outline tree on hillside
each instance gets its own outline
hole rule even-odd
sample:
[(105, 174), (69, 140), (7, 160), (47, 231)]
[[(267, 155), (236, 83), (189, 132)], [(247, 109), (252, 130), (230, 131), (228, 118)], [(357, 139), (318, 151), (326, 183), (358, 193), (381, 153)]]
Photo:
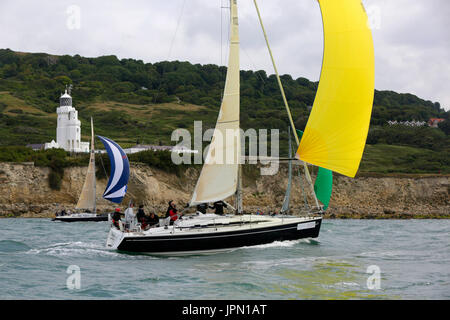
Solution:
[(450, 120), (448, 117), (445, 121), (441, 122), (438, 124), (438, 128), (442, 130), (446, 135), (449, 135), (450, 133)]

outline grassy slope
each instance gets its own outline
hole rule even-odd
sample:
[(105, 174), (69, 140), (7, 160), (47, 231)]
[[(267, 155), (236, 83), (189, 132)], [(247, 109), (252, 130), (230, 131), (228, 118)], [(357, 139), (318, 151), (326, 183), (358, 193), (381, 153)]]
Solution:
[(437, 174), (444, 173), (450, 173), (450, 167), (441, 163), (445, 161), (438, 152), (426, 149), (416, 148), (407, 146), (389, 145), (380, 144), (376, 145), (366, 145), (359, 172), (394, 173), (433, 173)]
[(56, 137), (56, 113), (50, 114), (44, 112), (35, 107), (31, 106), (20, 99), (13, 96), (8, 92), (0, 92), (0, 115), (5, 119), (0, 127), (0, 137), (7, 137), (8, 141), (2, 140), (0, 145), (23, 145), (29, 143), (40, 143), (49, 142)]
[[(136, 144), (138, 139), (140, 143), (153, 144), (163, 143), (173, 145), (174, 143), (170, 141), (172, 132), (177, 128), (185, 128), (193, 132), (194, 121), (203, 121), (203, 126), (210, 127), (214, 125), (217, 113), (206, 107), (187, 104), (166, 103), (151, 105), (135, 105), (111, 101), (106, 102), (94, 103), (87, 106), (73, 104), (78, 111), (82, 126), (82, 140), (89, 141), (90, 137), (90, 117), (93, 116), (95, 133), (100, 135), (111, 136), (126, 147)], [(11, 140), (9, 144), (4, 141), (0, 145), (13, 144), (22, 145), (28, 143), (44, 143), (56, 138), (56, 113), (46, 113), (13, 96), (8, 92), (2, 91), (0, 95), (0, 113), (10, 121), (8, 125), (0, 127), (0, 135)], [(23, 140), (24, 133), (29, 135)]]

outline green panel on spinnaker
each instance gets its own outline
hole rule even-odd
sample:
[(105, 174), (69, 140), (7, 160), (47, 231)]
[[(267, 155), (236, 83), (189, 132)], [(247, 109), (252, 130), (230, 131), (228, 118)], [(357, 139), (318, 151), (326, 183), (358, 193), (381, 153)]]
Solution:
[(328, 207), (330, 201), (332, 190), (332, 186), (333, 180), (332, 171), (324, 168), (319, 167), (317, 177), (315, 181), (314, 188), (317, 197), (324, 205), (323, 209), (326, 210)]
[[(314, 188), (315, 193), (317, 198), (322, 202), (324, 206), (323, 209), (325, 210), (328, 208), (332, 192), (332, 186), (333, 180), (332, 171), (324, 168), (319, 167), (317, 177), (315, 181)], [(304, 133), (300, 130), (296, 130), (298, 135), (299, 141)]]

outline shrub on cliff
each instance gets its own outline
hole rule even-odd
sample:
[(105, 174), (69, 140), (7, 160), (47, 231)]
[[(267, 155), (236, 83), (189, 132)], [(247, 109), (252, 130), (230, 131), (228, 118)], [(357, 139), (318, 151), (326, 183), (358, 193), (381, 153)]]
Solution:
[(52, 170), (49, 174), (48, 176), (48, 180), (50, 188), (54, 190), (58, 190), (59, 191), (61, 187), (62, 176), (59, 173)]
[(48, 177), (49, 185), (51, 189), (56, 190), (60, 190), (62, 180), (64, 176), (64, 169), (68, 164), (66, 160), (67, 153), (62, 149), (50, 149), (43, 152), (38, 152), (34, 154), (35, 157), (34, 162), (36, 166), (40, 166), (49, 167), (51, 170)]
[(7, 146), (5, 147), (0, 147), (0, 162), (24, 162), (31, 161), (29, 160), (33, 152), (33, 150), (29, 148), (21, 146)]

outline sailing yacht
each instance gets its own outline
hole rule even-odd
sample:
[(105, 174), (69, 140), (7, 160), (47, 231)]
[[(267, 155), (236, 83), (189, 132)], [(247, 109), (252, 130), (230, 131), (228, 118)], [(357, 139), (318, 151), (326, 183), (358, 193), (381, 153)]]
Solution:
[[(298, 148), (296, 157), (302, 165), (316, 204), (305, 217), (283, 215), (271, 216), (243, 214), (242, 203), (242, 190), (240, 161), (241, 153), (240, 138), (223, 140), (228, 131), (239, 132), (240, 124), (240, 99), (239, 30), (237, 0), (230, 0), (230, 43), (228, 67), (223, 98), (213, 137), (189, 205), (193, 207), (205, 203), (211, 203), (235, 196), (236, 213), (232, 215), (200, 214), (178, 219), (169, 227), (167, 219), (160, 219), (165, 223), (147, 230), (141, 230), (139, 226), (132, 230), (122, 230), (112, 226), (106, 242), (107, 247), (128, 252), (142, 252), (158, 255), (179, 255), (211, 253), (280, 241), (319, 237), (324, 206), (320, 205), (316, 196), (317, 184), (313, 186), (307, 164), (317, 165), (324, 172), (335, 171), (352, 177), (358, 169), (367, 136), (374, 91), (374, 71), (373, 44), (371, 32), (367, 25), (367, 17), (360, 0), (319, 0), (324, 24), (325, 46), (322, 72), (314, 107), (301, 140), (295, 128), (266, 36), (266, 40), (289, 117)], [(288, 211), (288, 193), (283, 204), (284, 213)], [(234, 161), (217, 161), (218, 155)], [(258, 7), (254, 0), (262, 28), (265, 33)], [(327, 199), (319, 198), (324, 204), (328, 205)]]
[(89, 163), (86, 176), (82, 190), (76, 206), (75, 208), (76, 212), (69, 214), (56, 216), (52, 221), (74, 222), (91, 221), (108, 221), (108, 214), (96, 214), (96, 187), (95, 164), (94, 132), (92, 117), (91, 119), (91, 147)]

